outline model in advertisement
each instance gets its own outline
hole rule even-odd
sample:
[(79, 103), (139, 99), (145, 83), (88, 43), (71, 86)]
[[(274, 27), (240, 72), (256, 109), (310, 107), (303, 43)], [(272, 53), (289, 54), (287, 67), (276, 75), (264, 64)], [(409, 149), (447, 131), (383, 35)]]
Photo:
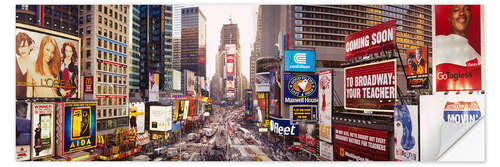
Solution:
[(42, 132), (41, 127), (41, 123), (39, 123), (38, 122), (37, 127), (35, 130), (35, 146), (34, 144), (35, 151), (35, 155), (38, 156), (39, 156), (39, 154), (42, 150), (43, 149), (42, 146), (41, 134)]
[(42, 87), (38, 86), (38, 84), (43, 84), (39, 82), (42, 81), (46, 83), (54, 80), (58, 77), (60, 69), (61, 62), (61, 58), (57, 43), (51, 36), (46, 36), (42, 38), (38, 55), (33, 68), (32, 69), (28, 68), (27, 79), (28, 83), (37, 83), (37, 87), (28, 87), (27, 92), (27, 97), (57, 97), (56, 89), (52, 87)]
[(468, 35), (469, 33), (469, 26), (471, 22), (472, 18), (471, 5), (452, 5), (450, 11), (448, 21), (451, 27), (450, 34), (448, 35), (438, 35), (436, 38), (436, 52), (439, 56), (437, 57), (439, 63), (449, 63), (458, 65), (463, 66), (477, 66), (481, 64), (480, 60), (480, 56), (469, 43)]
[(62, 55), (62, 61), (61, 68), (59, 74), (59, 80), (62, 80), (64, 83), (64, 88), (58, 88), (57, 94), (60, 96), (68, 98), (68, 97), (72, 97), (76, 94), (77, 90), (76, 86), (78, 82), (77, 78), (78, 74), (77, 58), (77, 52), (75, 46), (70, 42), (65, 42), (62, 47), (61, 51)]
[(415, 52), (409, 52), (408, 55), (407, 62), (411, 70), (409, 71), (408, 75), (417, 75), (426, 73), (426, 64), (422, 54), (422, 48), (419, 48), (415, 49)]
[[(35, 49), (35, 45), (34, 47), (35, 42), (30, 36), (23, 32), (19, 32), (16, 36), (16, 82), (26, 82), (28, 66), (32, 64), (30, 56), (31, 52)], [(16, 86), (16, 97), (25, 97), (26, 95), (26, 87)]]

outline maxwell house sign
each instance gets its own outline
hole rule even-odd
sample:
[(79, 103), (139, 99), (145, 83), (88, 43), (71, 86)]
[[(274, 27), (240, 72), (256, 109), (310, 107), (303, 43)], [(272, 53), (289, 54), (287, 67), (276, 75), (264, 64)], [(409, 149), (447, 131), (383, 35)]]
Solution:
[(92, 147), (96, 145), (96, 103), (65, 103), (64, 112), (64, 132), (63, 130), (64, 136), (64, 152), (71, 152)]
[(304, 75), (286, 74), (285, 77), (285, 82), (287, 86), (287, 87), (284, 92), (284, 99), (285, 103), (303, 103), (316, 104), (318, 101), (318, 76), (316, 75)]

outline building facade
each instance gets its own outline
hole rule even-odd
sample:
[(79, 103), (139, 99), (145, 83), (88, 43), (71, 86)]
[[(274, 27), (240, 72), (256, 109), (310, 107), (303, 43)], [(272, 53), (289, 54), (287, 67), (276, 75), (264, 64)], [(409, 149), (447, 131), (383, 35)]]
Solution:
[(182, 17), (181, 32), (181, 70), (190, 70), (196, 73), (197, 76), (201, 76), (206, 78), (206, 18), (202, 12), (198, 7), (193, 7), (189, 8), (182, 8), (181, 13)]
[[(85, 18), (78, 18), (80, 9), (78, 5), (16, 5), (16, 22), (30, 25), (47, 29), (68, 34), (76, 36), (80, 36), (84, 29), (79, 30), (78, 24), (83, 24)], [(85, 5), (84, 8), (90, 8), (90, 5)]]
[(129, 24), (132, 19), (130, 15), (132, 11), (129, 5), (81, 5), (79, 19), (84, 21), (78, 26), (83, 31), (81, 35), (82, 41), (82, 59), (81, 67), (83, 76), (92, 76), (94, 79), (94, 89), (93, 93), (86, 93), (82, 96), (84, 100), (97, 100), (97, 131), (98, 135), (104, 135), (114, 133), (116, 128), (128, 127), (128, 115), (127, 111), (128, 93), (128, 69), (129, 33)]

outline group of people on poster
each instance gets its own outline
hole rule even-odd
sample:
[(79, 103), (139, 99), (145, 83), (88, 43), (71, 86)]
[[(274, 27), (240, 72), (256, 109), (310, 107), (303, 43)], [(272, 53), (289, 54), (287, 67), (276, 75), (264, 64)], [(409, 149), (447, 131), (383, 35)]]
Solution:
[(65, 41), (50, 35), (17, 29), (16, 40), (16, 97), (22, 98), (29, 97), (60, 97), (71, 98), (77, 96), (78, 86), (78, 53), (77, 46), (74, 41), (69, 40)]

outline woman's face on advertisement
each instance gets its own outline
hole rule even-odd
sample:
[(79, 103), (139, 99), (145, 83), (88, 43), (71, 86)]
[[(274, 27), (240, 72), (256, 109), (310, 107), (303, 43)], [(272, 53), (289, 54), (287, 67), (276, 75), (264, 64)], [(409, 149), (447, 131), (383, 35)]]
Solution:
[(64, 50), (66, 57), (64, 60), (65, 63), (69, 63), (71, 62), (72, 54), (73, 56), (73, 51), (72, 46), (71, 48), (68, 44), (67, 46), (65, 46)]
[(53, 44), (49, 42), (49, 43), (46, 44), (43, 50), (43, 52), (44, 58), (43, 58), (46, 63), (50, 61), (53, 58), (54, 54), (53, 55), (54, 51), (54, 46)]
[(32, 51), (31, 50), (30, 46), (29, 46), (27, 41), (25, 41), (21, 43), (21, 47), (18, 48), (18, 49), (20, 56), (23, 56), (21, 57), (25, 56), (30, 55), (28, 54)]

